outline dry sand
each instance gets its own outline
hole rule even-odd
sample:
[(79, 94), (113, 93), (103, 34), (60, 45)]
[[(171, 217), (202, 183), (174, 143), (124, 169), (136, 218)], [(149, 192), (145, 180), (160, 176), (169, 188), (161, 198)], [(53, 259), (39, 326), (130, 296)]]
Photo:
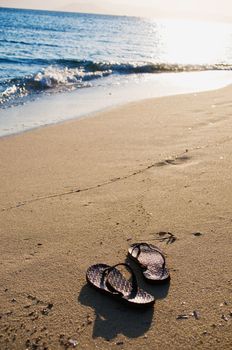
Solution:
[[(216, 349), (232, 349), (232, 187), (231, 183), (232, 163), (232, 86), (218, 91), (153, 99), (131, 104), (100, 113), (92, 117), (40, 129), (0, 140), (1, 178), (0, 225), (0, 349), (71, 349), (73, 345), (78, 349)], [(125, 261), (129, 243), (143, 241), (157, 244), (165, 252), (171, 273), (171, 284), (162, 286), (150, 286), (145, 283), (138, 268), (133, 264), (141, 286), (155, 295), (157, 300), (153, 308), (143, 311), (134, 310), (97, 292), (85, 284), (85, 272), (89, 265), (99, 262), (113, 264)], [(178, 239), (171, 244), (157, 240), (160, 231), (171, 232)], [(179, 315), (188, 315), (187, 319), (177, 319)]]

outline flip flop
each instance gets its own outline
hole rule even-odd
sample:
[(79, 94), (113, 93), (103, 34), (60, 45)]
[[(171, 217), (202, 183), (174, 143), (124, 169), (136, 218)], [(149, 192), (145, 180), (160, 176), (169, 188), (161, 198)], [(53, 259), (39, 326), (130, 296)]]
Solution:
[[(136, 277), (132, 269), (128, 264), (121, 263), (111, 266), (104, 264), (99, 264), (93, 265), (89, 267), (86, 273), (86, 278), (88, 283), (92, 286), (103, 292), (113, 296), (132, 305), (136, 306), (145, 306), (153, 304), (155, 301), (154, 297), (138, 287)], [(131, 282), (125, 278), (121, 272), (115, 268), (118, 266), (123, 266), (127, 268), (131, 274), (132, 278)]]
[(162, 251), (157, 247), (151, 244), (145, 243), (134, 243), (129, 247), (128, 252), (129, 257), (136, 261), (144, 270), (143, 273), (144, 277), (150, 282), (154, 282), (155, 283), (168, 281), (170, 278), (169, 272), (166, 266), (166, 260), (164, 255)]

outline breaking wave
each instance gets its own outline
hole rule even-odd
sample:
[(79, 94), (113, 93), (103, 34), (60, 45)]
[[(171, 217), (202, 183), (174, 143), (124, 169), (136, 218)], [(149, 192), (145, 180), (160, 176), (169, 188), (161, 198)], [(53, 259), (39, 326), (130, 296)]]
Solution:
[(6, 102), (20, 101), (20, 99), (26, 96), (38, 94), (44, 92), (57, 92), (73, 90), (79, 88), (91, 87), (91, 81), (97, 79), (105, 77), (114, 74), (116, 75), (139, 74), (172, 73), (179, 72), (188, 72), (212, 70), (232, 70), (232, 66), (224, 64), (206, 65), (187, 65), (173, 64), (142, 62), (129, 63), (111, 62), (97, 62), (86, 60), (60, 59), (49, 60), (43, 59), (1, 58), (0, 63), (14, 64), (26, 64), (31, 67), (39, 65), (43, 67), (40, 71), (28, 76), (6, 80), (1, 83), (0, 103), (3, 107)]
[(41, 65), (47, 67), (53, 66), (60, 67), (64, 67), (68, 69), (74, 68), (78, 68), (89, 72), (110, 70), (115, 73), (121, 73), (125, 74), (136, 73), (153, 73), (176, 72), (191, 72), (195, 71), (218, 70), (232, 70), (232, 65), (224, 64), (198, 64), (194, 65), (188, 64), (172, 64), (164, 63), (142, 62), (96, 62), (88, 60), (62, 59), (39, 59), (17, 58), (0, 58), (0, 63), (17, 64), (26, 64), (30, 66), (36, 65)]

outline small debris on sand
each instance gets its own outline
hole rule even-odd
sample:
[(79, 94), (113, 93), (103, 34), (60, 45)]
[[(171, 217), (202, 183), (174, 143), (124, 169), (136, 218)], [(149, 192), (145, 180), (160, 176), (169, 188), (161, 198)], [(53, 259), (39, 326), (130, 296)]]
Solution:
[(227, 316), (223, 314), (222, 314), (221, 318), (225, 321), (228, 321), (229, 320)]
[(47, 316), (51, 310), (53, 306), (52, 302), (51, 304), (50, 302), (46, 307), (41, 310), (41, 312), (42, 314)]
[(124, 344), (124, 342), (123, 341), (120, 341), (116, 342), (116, 346), (117, 344), (119, 346)]
[(68, 342), (72, 347), (76, 347), (78, 344), (77, 340), (71, 339), (69, 339)]
[(74, 339), (70, 338), (67, 338), (64, 334), (60, 334), (59, 339), (60, 345), (64, 346), (66, 350), (67, 349), (71, 347), (74, 348), (78, 345), (78, 341)]
[(189, 318), (189, 316), (184, 314), (185, 315), (179, 315), (175, 318), (178, 320), (184, 320)]
[(159, 232), (155, 233), (161, 237), (159, 238), (155, 238), (155, 240), (160, 240), (158, 241), (165, 242), (166, 240), (166, 244), (170, 244), (174, 243), (177, 239), (177, 238), (174, 234), (170, 232), (161, 231)]
[(194, 310), (192, 314), (195, 318), (197, 320), (199, 320), (200, 319), (200, 315), (198, 311)]
[(202, 236), (204, 234), (200, 232), (194, 232), (192, 233), (193, 235), (199, 237), (197, 236)]

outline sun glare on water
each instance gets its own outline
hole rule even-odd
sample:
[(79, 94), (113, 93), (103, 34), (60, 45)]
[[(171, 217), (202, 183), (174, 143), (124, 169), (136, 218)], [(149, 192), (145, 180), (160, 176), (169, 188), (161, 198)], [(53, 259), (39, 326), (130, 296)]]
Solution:
[(183, 21), (174, 21), (168, 20), (166, 21), (158, 22), (154, 23), (154, 34), (157, 35), (159, 40), (155, 39), (158, 44), (154, 47), (154, 52), (153, 59), (157, 60), (157, 48), (159, 53), (158, 59), (162, 62), (174, 63), (181, 64), (211, 64), (219, 63), (223, 64), (223, 57), (228, 57), (231, 61), (232, 57), (231, 45), (232, 37), (232, 27), (230, 24), (222, 23), (205, 22)]

